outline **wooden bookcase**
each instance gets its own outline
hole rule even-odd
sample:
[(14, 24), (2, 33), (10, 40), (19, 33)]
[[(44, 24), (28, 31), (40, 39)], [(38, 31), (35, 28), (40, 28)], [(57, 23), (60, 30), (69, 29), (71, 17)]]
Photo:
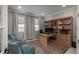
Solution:
[(51, 28), (55, 29), (53, 30), (58, 30), (58, 24), (57, 20), (53, 20), (49, 23), (51, 23)]
[(60, 32), (63, 30), (68, 32), (66, 33), (71, 33), (72, 35), (72, 30), (73, 28), (72, 27), (73, 23), (72, 25), (73, 21), (72, 23), (73, 17), (63, 17), (65, 18), (60, 18), (48, 21), (45, 21), (44, 24), (44, 28), (53, 28), (55, 31)]
[(73, 30), (72, 26), (72, 22), (73, 24), (72, 19), (74, 18), (70, 17), (64, 17), (66, 18), (62, 18), (58, 20), (58, 24), (59, 32), (61, 30), (65, 30), (70, 34), (72, 34), (72, 28)]
[(46, 21), (45, 20), (44, 25), (45, 28), (49, 28), (50, 26), (50, 21)]

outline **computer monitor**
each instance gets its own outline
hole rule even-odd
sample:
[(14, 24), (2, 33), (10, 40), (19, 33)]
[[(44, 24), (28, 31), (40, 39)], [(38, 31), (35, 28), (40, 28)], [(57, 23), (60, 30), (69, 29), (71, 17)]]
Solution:
[(45, 28), (45, 32), (53, 32), (55, 30), (52, 28)]

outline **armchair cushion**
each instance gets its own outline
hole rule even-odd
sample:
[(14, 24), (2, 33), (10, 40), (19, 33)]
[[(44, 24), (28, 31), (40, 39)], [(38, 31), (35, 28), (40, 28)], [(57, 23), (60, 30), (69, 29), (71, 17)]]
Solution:
[(25, 54), (35, 54), (35, 48), (31, 46), (27, 45), (21, 45), (21, 47), (24, 55)]
[(17, 39), (15, 34), (10, 34), (8, 35), (8, 39), (9, 41), (7, 42), (11, 43), (14, 42), (12, 43), (22, 44), (26, 44), (21, 40), (19, 40)]

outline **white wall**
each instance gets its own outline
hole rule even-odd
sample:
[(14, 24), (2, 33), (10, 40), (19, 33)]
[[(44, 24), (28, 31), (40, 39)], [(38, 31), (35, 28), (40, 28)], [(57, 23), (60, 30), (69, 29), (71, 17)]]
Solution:
[(76, 51), (79, 55), (79, 41), (78, 43), (79, 39), (79, 6), (77, 6), (77, 15), (76, 26), (77, 24), (76, 32), (77, 36), (76, 40), (77, 44), (77, 51)]
[(72, 7), (72, 8), (62, 10), (52, 14), (47, 16), (45, 20), (49, 20), (58, 18), (70, 16), (73, 16), (73, 41), (77, 40), (76, 39), (76, 14), (77, 10), (76, 7)]
[(6, 47), (7, 49), (8, 45), (8, 34), (7, 36), (8, 32), (7, 34), (8, 30), (8, 27), (7, 20), (8, 22), (7, 18), (8, 20), (7, 16), (8, 12), (7, 14), (8, 9), (6, 8), (8, 8), (7, 5), (3, 5), (1, 9), (1, 20), (3, 21), (2, 24), (3, 27), (2, 34), (1, 47), (2, 45), (1, 50), (2, 52), (0, 53), (3, 53)]

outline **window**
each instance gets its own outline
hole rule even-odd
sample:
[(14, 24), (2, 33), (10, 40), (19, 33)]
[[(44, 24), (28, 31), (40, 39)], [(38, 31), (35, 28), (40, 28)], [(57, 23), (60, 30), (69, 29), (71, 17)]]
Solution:
[(18, 32), (24, 32), (24, 24), (18, 24)]
[(35, 31), (38, 31), (39, 29), (39, 25), (35, 24)]
[(17, 19), (18, 27), (18, 32), (24, 32), (24, 16), (22, 15), (18, 15), (18, 21)]
[(35, 23), (34, 28), (35, 26), (35, 31), (39, 31), (39, 20), (37, 19), (35, 19)]

